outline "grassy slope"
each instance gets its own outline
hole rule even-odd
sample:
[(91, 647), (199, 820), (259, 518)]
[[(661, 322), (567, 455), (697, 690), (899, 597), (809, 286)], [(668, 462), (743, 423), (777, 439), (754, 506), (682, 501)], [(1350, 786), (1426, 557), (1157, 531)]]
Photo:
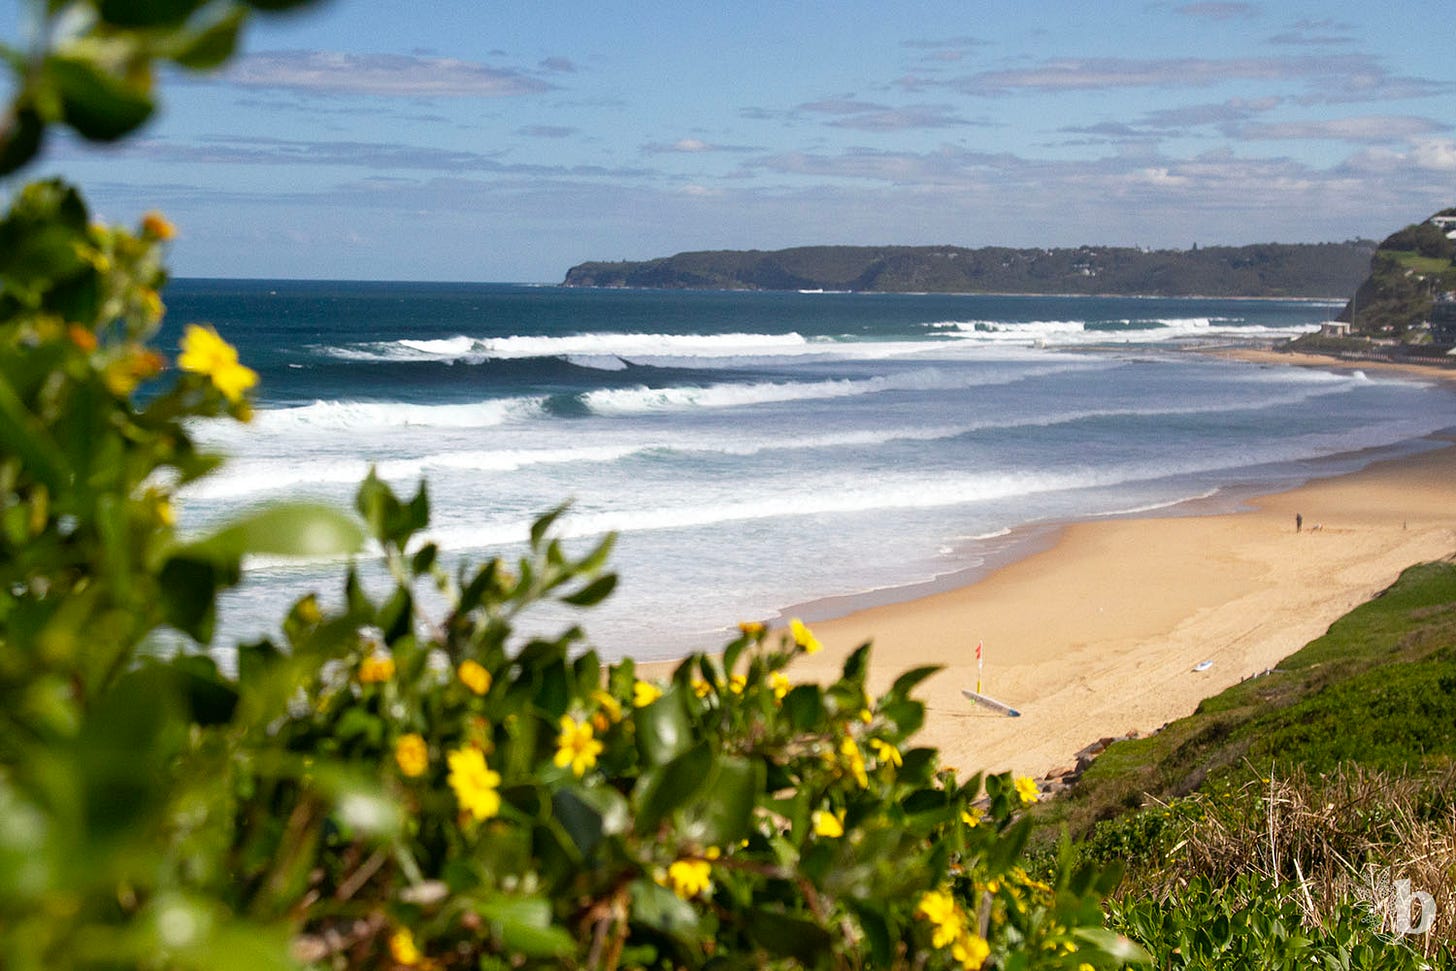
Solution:
[(1097, 822), (1145, 802), (1148, 796), (1164, 799), (1190, 792), (1209, 778), (1252, 765), (1324, 770), (1346, 761), (1374, 768), (1395, 769), (1449, 760), (1456, 755), (1456, 563), (1442, 562), (1410, 567), (1393, 586), (1332, 625), (1328, 632), (1288, 658), (1270, 675), (1245, 681), (1204, 702), (1192, 716), (1173, 722), (1153, 737), (1114, 744), (1088, 770), (1069, 798), (1048, 806), (1050, 821), (1065, 821), (1076, 835)]

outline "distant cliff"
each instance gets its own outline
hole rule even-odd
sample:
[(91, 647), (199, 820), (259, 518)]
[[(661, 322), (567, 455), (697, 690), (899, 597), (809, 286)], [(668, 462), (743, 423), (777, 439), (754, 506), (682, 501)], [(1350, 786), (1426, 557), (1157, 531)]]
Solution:
[(562, 285), (574, 287), (759, 290), (837, 290), (879, 292), (979, 292), (1177, 296), (1342, 297), (1353, 292), (1367, 273), (1375, 242), (1355, 239), (1344, 243), (1276, 244), (1149, 251), (1124, 247), (1038, 249), (883, 246), (879, 247), (817, 246), (771, 251), (703, 251), (638, 262), (587, 262), (569, 269)]

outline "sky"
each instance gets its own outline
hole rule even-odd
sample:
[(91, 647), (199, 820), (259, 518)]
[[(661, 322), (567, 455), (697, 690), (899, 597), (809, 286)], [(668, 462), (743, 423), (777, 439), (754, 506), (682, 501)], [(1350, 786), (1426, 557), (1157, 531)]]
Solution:
[[(1456, 42), (1449, 0), (1281, 2), (990, 0), (635, 2), (329, 0), (298, 15), (254, 18), (240, 57), (218, 75), (166, 74), (161, 115), (123, 145), (106, 148), (56, 138), (27, 177), (57, 174), (80, 182), (99, 215), (124, 222), (159, 208), (181, 228), (171, 261), (178, 276), (559, 282), (569, 267), (585, 260), (645, 259), (695, 249), (767, 249), (818, 244), (1186, 247), (1377, 238), (1456, 203)], [(0, 35), (15, 41), (23, 32), (18, 0), (0, 0)]]

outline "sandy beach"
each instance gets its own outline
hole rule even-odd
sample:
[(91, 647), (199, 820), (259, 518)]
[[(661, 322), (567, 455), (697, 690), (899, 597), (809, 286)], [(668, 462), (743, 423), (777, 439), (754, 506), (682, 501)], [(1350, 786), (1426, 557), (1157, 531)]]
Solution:
[[(1099, 737), (1149, 731), (1192, 711), (1202, 699), (1253, 673), (1264, 671), (1323, 632), (1335, 619), (1389, 585), (1408, 565), (1456, 554), (1456, 447), (1447, 446), (1254, 500), (1248, 512), (1097, 521), (1064, 526), (1050, 548), (1010, 564), (970, 585), (813, 624), (826, 649), (795, 667), (797, 678), (832, 679), (846, 654), (866, 639), (875, 642), (872, 688), (881, 691), (901, 670), (932, 663), (945, 669), (922, 685), (919, 694), (930, 710), (918, 742), (941, 748), (945, 762), (963, 772), (1008, 770), (1038, 776), (1070, 764), (1074, 753)], [(984, 691), (1022, 711), (1021, 718), (1007, 718), (973, 706), (960, 692), (976, 685), (976, 642), (985, 643)], [(1214, 662), (1202, 673), (1192, 669), (1202, 661)], [(1296, 533), (1296, 513), (1303, 516), (1304, 531)]]

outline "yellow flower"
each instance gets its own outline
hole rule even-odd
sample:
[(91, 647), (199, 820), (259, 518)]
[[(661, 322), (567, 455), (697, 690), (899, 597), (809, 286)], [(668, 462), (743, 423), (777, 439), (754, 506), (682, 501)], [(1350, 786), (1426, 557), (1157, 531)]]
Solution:
[(1015, 790), (1022, 804), (1027, 805), (1037, 802), (1039, 798), (1039, 792), (1035, 781), (1029, 777), (1023, 776), (1015, 779), (1014, 784)]
[(696, 696), (701, 699), (706, 697), (711, 693), (712, 687), (707, 681), (699, 678), (694, 678), (691, 685)]
[(644, 708), (650, 705), (662, 696), (662, 691), (656, 684), (641, 680), (635, 680), (633, 688), (633, 704), (635, 708)]
[(164, 307), (160, 297), (156, 290), (149, 288), (143, 288), (138, 295), (145, 319), (153, 323), (161, 319), (164, 311)]
[(791, 618), (790, 623), (790, 631), (795, 644), (809, 654), (817, 653), (823, 646), (805, 624), (798, 618)]
[(770, 674), (768, 680), (769, 685), (773, 691), (776, 700), (782, 700), (791, 689), (791, 684), (787, 675), (780, 671), (775, 671)]
[(741, 695), (746, 686), (747, 680), (745, 675), (739, 674), (735, 674), (730, 676), (729, 685), (729, 690), (734, 694)]
[(560, 720), (560, 734), (558, 740), (558, 749), (553, 760), (555, 765), (563, 768), (570, 766), (574, 774), (579, 777), (596, 764), (597, 756), (603, 751), (604, 745), (594, 738), (591, 725), (586, 723), (579, 723), (570, 716), (563, 716)]
[(409, 777), (419, 777), (428, 769), (428, 748), (424, 738), (415, 732), (400, 736), (395, 745), (395, 759), (402, 773)]
[(846, 813), (842, 810), (837, 813), (826, 811), (816, 811), (812, 813), (811, 819), (815, 836), (827, 838), (841, 838), (844, 833), (844, 817)]
[(457, 675), (462, 683), (472, 692), (482, 696), (489, 692), (492, 684), (492, 678), (490, 672), (472, 658), (461, 662), (457, 669)]
[(601, 690), (592, 692), (592, 699), (597, 702), (601, 712), (607, 716), (607, 720), (613, 723), (621, 720), (622, 710), (620, 702), (613, 695)]
[(499, 812), (501, 800), (498, 790), (501, 779), (500, 774), (489, 769), (482, 751), (474, 747), (467, 747), (448, 753), (447, 758), (449, 773), (447, 779), (461, 808), (469, 813), (478, 821), (493, 817)]
[(164, 359), (153, 350), (134, 348), (108, 363), (103, 372), (103, 378), (112, 392), (119, 397), (129, 395), (141, 381), (149, 379), (158, 374), (165, 365)]
[(176, 227), (161, 214), (152, 210), (142, 217), (142, 229), (144, 234), (160, 241), (167, 241), (173, 239), (176, 235)]
[(988, 943), (978, 935), (967, 931), (959, 936), (952, 945), (952, 955), (967, 971), (974, 971), (982, 967), (990, 952)]
[(763, 623), (755, 621), (745, 621), (738, 624), (738, 628), (743, 635), (752, 638), (758, 637), (764, 633), (766, 627)]
[(391, 956), (396, 963), (407, 966), (414, 966), (419, 964), (422, 956), (417, 947), (410, 931), (405, 928), (400, 928), (389, 938), (388, 945)]
[(358, 679), (361, 684), (386, 682), (393, 678), (395, 673), (395, 664), (391, 657), (370, 655), (361, 661), (358, 672)]
[(251, 369), (239, 363), (236, 350), (216, 333), (214, 328), (188, 324), (181, 342), (182, 353), (176, 362), (183, 370), (204, 375), (234, 404), (240, 401), (244, 392), (258, 383), (258, 375)]
[(306, 624), (316, 624), (322, 621), (322, 613), (318, 605), (317, 597), (313, 594), (309, 594), (299, 601), (296, 608), (298, 618)]
[(879, 739), (872, 739), (868, 742), (881, 764), (889, 764), (897, 767), (902, 765), (902, 755), (894, 745)]
[(852, 738), (847, 737), (841, 742), (840, 752), (845, 758), (848, 767), (856, 782), (860, 788), (867, 788), (869, 784), (863, 755), (857, 745)]
[(985, 815), (981, 807), (971, 806), (961, 812), (961, 819), (968, 827), (973, 828), (981, 824), (985, 820)]
[(951, 945), (957, 941), (965, 931), (963, 915), (951, 894), (946, 891), (935, 890), (925, 892), (918, 903), (916, 913), (930, 921), (934, 926), (932, 937), (933, 946), (939, 948)]
[(67, 329), (68, 338), (73, 345), (88, 353), (96, 350), (98, 345), (98, 339), (93, 331), (79, 324), (71, 323)]
[(711, 888), (711, 865), (707, 860), (695, 859), (682, 859), (674, 862), (668, 867), (667, 880), (673, 892), (683, 900), (688, 900), (705, 894)]

